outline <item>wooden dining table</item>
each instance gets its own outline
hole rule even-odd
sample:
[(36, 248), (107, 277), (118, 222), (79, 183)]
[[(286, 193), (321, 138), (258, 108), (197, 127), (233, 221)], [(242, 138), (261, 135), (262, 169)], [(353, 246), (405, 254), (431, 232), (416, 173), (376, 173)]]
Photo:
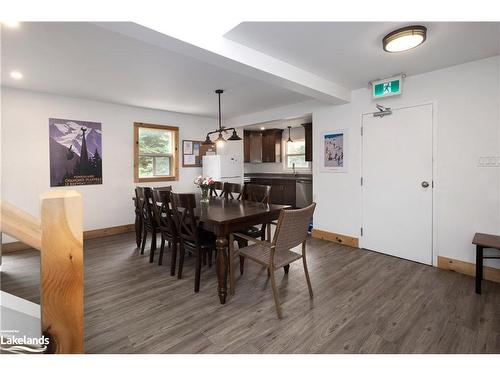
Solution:
[[(200, 197), (197, 193), (197, 205), (195, 213), (203, 225), (204, 229), (211, 231), (216, 235), (217, 258), (216, 270), (218, 282), (218, 295), (221, 304), (225, 304), (227, 295), (228, 257), (228, 239), (230, 234), (236, 232), (243, 230), (251, 226), (267, 223), (278, 219), (282, 209), (291, 207), (287, 205), (266, 204), (243, 200), (230, 199), (226, 199), (219, 197), (211, 197), (209, 202), (200, 202)], [(136, 222), (136, 235), (137, 243), (140, 244), (141, 234), (141, 224)]]

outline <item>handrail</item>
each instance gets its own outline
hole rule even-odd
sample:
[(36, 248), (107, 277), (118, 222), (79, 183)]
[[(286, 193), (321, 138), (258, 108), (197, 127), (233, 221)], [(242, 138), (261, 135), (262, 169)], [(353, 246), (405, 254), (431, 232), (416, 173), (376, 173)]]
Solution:
[(83, 283), (83, 245), (82, 200), (80, 194), (75, 191), (51, 190), (41, 196), (41, 216), (40, 220), (6, 202), (0, 204), (0, 231), (16, 238), (40, 251), (40, 284), (41, 296), (40, 300), (42, 328), (44, 336), (49, 337), (48, 353), (83, 353), (84, 349)]
[(24, 243), (38, 250), (41, 250), (41, 221), (28, 213), (7, 202), (0, 201), (0, 232), (7, 234), (18, 239)]

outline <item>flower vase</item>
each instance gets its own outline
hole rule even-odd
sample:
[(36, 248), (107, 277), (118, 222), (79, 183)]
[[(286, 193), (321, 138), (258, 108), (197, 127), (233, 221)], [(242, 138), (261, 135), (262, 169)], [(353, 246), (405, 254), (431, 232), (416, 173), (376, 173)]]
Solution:
[(200, 186), (201, 192), (201, 198), (200, 202), (204, 203), (209, 202), (209, 187), (207, 186)]

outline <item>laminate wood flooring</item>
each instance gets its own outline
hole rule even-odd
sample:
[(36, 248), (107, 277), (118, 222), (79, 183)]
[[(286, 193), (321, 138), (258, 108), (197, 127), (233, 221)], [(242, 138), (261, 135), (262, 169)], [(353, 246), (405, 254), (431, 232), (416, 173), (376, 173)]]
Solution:
[[(265, 269), (247, 259), (243, 276), (237, 276), (236, 294), (230, 297), (225, 305), (220, 305), (217, 297), (215, 267), (203, 266), (200, 293), (194, 294), (194, 258), (187, 257), (182, 281), (169, 275), (170, 263), (168, 250), (162, 266), (148, 263), (148, 251), (141, 256), (135, 247), (134, 233), (85, 241), (85, 349), (87, 353), (500, 353), (500, 284), (483, 281), (483, 295), (474, 294), (474, 278), (365, 250), (355, 249), (316, 239), (308, 239), (308, 262), (315, 297), (310, 301), (301, 262), (292, 263), (289, 275), (280, 270), (277, 275), (284, 317), (281, 321), (276, 318), (270, 283)], [(4, 255), (1, 276), (1, 289), (39, 304), (39, 252), (28, 250)]]

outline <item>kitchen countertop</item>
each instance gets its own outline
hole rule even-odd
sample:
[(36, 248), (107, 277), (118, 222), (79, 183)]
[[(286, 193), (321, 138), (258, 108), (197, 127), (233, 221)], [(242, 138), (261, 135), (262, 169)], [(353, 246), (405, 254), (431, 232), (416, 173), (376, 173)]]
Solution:
[(264, 178), (275, 179), (298, 180), (308, 180), (312, 181), (312, 175), (303, 173), (305, 174), (299, 173), (301, 174), (279, 173), (245, 173), (244, 176), (246, 178)]

